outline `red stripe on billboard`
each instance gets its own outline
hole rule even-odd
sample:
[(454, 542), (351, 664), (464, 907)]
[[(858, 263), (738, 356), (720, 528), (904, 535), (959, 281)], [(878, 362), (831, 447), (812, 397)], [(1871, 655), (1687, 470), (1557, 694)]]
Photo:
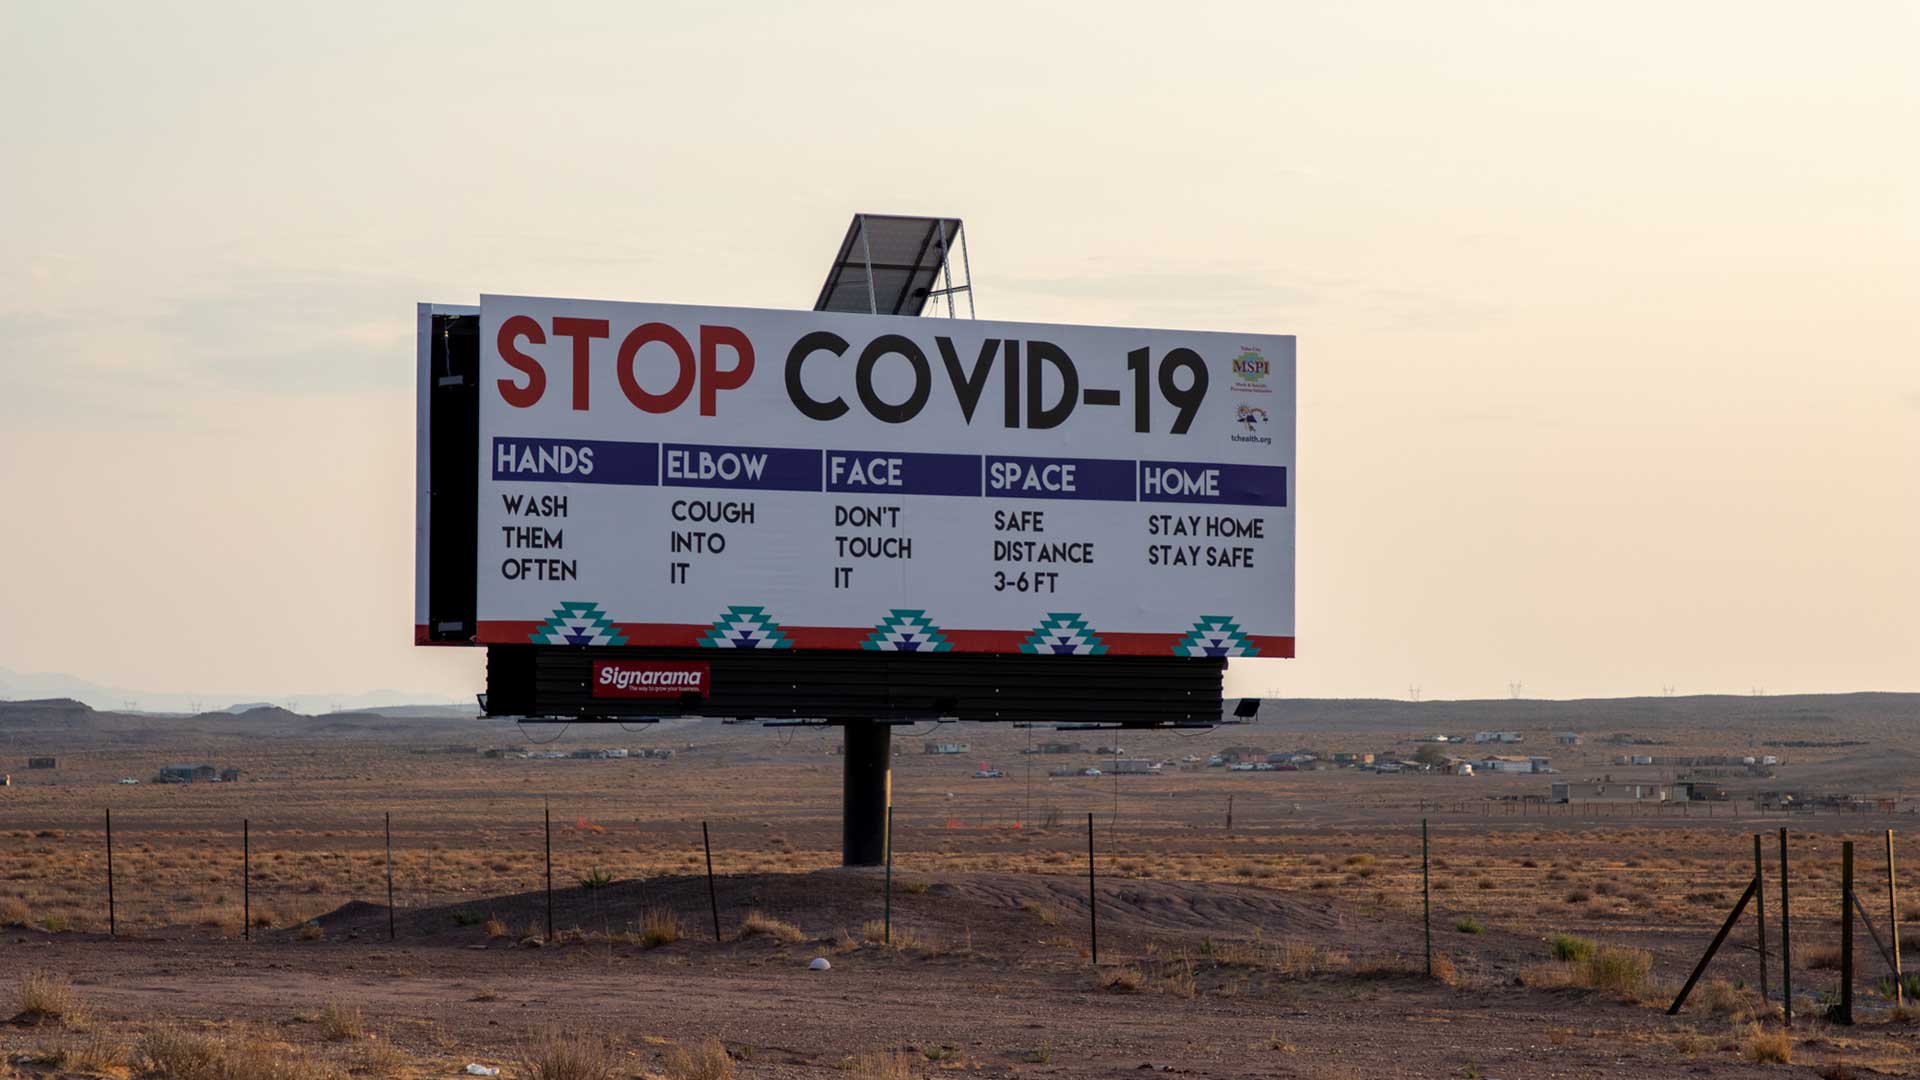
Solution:
[[(702, 624), (643, 624), (619, 623), (614, 626), (630, 647), (698, 648), (712, 627)], [(1017, 654), (1032, 634), (1027, 630), (941, 629), (955, 651), (965, 653)], [(815, 650), (858, 650), (873, 631), (871, 627), (817, 627), (780, 626), (793, 648)], [(1147, 656), (1171, 656), (1184, 635), (1176, 633), (1138, 633), (1096, 632), (1110, 655)], [(480, 621), (475, 642), (482, 644), (525, 644), (548, 624), (540, 621)], [(1246, 638), (1262, 658), (1292, 658), (1295, 654), (1295, 637), (1250, 635)], [(416, 641), (424, 644), (425, 627), (416, 627)]]

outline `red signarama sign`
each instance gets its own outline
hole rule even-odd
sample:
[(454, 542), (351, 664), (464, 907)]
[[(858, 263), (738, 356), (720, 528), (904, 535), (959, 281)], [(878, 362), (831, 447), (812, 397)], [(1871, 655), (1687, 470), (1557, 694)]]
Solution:
[(705, 662), (633, 660), (594, 661), (591, 693), (594, 698), (675, 699), (686, 693), (695, 694), (704, 699), (708, 696), (709, 670)]

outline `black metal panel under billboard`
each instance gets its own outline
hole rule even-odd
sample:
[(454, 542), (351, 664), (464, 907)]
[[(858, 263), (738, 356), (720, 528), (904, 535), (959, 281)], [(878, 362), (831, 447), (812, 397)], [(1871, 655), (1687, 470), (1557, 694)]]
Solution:
[[(1135, 726), (1219, 723), (1226, 660), (1169, 657), (1008, 655), (863, 651), (811, 651), (494, 645), (488, 648), (487, 715), (610, 721), (688, 715), (765, 719), (815, 719), (829, 721), (951, 718), (959, 720), (1046, 723), (1111, 723)], [(648, 699), (595, 696), (595, 663), (656, 662), (665, 667), (696, 666), (702, 670), (704, 692)]]

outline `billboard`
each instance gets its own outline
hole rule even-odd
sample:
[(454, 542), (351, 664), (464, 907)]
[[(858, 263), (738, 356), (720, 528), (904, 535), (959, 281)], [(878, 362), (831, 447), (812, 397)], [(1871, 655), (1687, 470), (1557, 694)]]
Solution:
[(1173, 657), (1292, 656), (1294, 639), (1295, 359), (1293, 337), (613, 302), (484, 295), (479, 308), (475, 643)]

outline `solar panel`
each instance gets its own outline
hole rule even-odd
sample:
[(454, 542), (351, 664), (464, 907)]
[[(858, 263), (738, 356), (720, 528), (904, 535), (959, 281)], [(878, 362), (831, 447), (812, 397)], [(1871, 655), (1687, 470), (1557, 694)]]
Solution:
[[(930, 298), (966, 290), (970, 283), (952, 287), (949, 260), (953, 248), (964, 243), (960, 218), (855, 214), (813, 308), (818, 311), (906, 315), (919, 315)], [(950, 286), (937, 286), (944, 273)]]

